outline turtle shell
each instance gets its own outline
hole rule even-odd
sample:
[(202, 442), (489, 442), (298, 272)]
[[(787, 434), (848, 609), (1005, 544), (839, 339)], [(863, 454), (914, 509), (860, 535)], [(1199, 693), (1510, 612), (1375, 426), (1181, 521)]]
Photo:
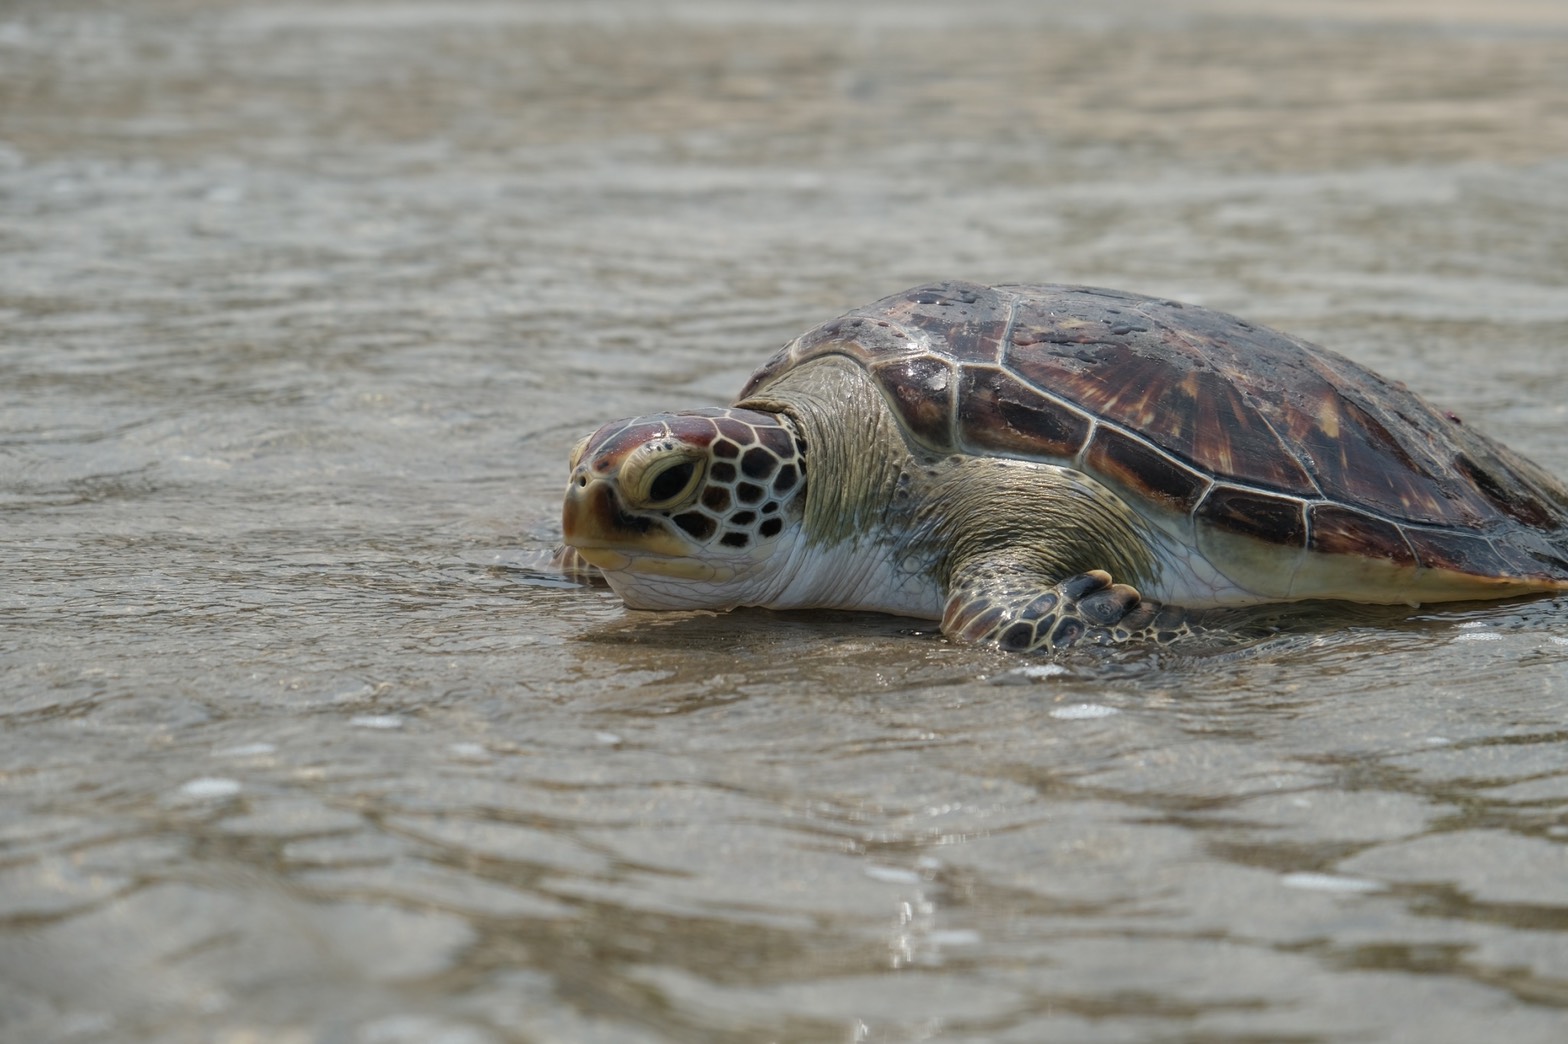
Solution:
[(1109, 485), (1169, 530), (1250, 538), (1251, 545), (1377, 560), (1400, 572), (1432, 569), (1468, 576), (1568, 582), (1568, 492), (1546, 472), (1440, 411), (1404, 387), (1318, 346), (1214, 310), (1123, 292), (1059, 284), (987, 286), (949, 282), (913, 288), (827, 322), (783, 348), (754, 375), (740, 398), (746, 400), (788, 369), (829, 354), (853, 358), (877, 381), (914, 446), (934, 455), (973, 454), (1040, 460), (1074, 467)]

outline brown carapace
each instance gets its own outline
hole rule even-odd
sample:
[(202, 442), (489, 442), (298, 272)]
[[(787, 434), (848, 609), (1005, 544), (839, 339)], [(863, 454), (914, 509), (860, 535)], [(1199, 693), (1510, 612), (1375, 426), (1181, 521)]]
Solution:
[(1486, 578), (1568, 582), (1568, 492), (1549, 474), (1406, 389), (1329, 350), (1211, 309), (1119, 291), (1065, 285), (982, 285), (952, 282), (919, 287), (865, 306), (814, 330), (780, 351), (752, 377), (742, 402), (778, 374), (826, 353), (852, 356), (878, 380), (909, 434), (934, 452), (1007, 456), (1052, 462), (1082, 470), (1160, 512), (1190, 516), (1195, 523), (1288, 548), (1382, 560), (1397, 566)]

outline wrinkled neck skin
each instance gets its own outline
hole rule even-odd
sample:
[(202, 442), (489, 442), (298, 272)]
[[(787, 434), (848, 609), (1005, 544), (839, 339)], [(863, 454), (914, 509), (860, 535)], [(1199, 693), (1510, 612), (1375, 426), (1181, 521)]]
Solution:
[(906, 466), (909, 453), (881, 395), (859, 367), (844, 359), (830, 356), (791, 370), (737, 407), (786, 414), (807, 442), (807, 495), (803, 525), (812, 544), (831, 545), (862, 534), (881, 524)]
[(910, 558), (895, 535), (907, 532), (914, 515), (908, 504), (909, 476), (916, 466), (881, 394), (858, 366), (844, 359), (828, 357), (791, 370), (737, 407), (786, 414), (806, 441), (806, 491), (802, 523), (785, 568), (774, 572), (775, 585), (763, 605), (775, 608), (828, 608), (861, 609), (932, 618), (941, 616), (941, 595), (926, 556)]
[(788, 547), (784, 568), (770, 571), (772, 583), (766, 599), (742, 603), (780, 608), (818, 607), (872, 610), (926, 618), (940, 618), (951, 577), (962, 570), (1008, 574), (1042, 587), (1088, 569), (1109, 569), (1116, 578), (1139, 583), (1155, 570), (1147, 525), (1105, 488), (1075, 471), (1043, 463), (983, 457), (942, 456), (910, 450), (879, 389), (850, 361), (828, 357), (792, 370), (738, 406), (786, 414), (807, 440), (807, 492), (801, 535)]

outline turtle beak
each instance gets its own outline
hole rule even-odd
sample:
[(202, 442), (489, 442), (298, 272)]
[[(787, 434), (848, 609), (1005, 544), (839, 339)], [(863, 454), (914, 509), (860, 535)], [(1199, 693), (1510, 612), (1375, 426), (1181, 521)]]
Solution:
[(602, 569), (624, 568), (629, 562), (627, 556), (612, 549), (615, 544), (625, 544), (624, 538), (617, 540), (613, 520), (620, 512), (607, 483), (588, 476), (583, 468), (576, 468), (567, 489), (563, 507), (562, 524), (565, 544), (575, 548), (583, 558)]
[(576, 549), (585, 560), (604, 570), (624, 569), (632, 562), (628, 552), (675, 558), (688, 558), (691, 550), (666, 528), (650, 518), (628, 514), (622, 510), (611, 482), (594, 476), (584, 464), (574, 470), (567, 488), (563, 506), (562, 523), (565, 543)]

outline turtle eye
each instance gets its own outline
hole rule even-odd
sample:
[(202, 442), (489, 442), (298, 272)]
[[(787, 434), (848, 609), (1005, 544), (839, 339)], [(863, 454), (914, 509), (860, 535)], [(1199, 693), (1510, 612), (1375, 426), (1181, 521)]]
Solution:
[(657, 508), (669, 507), (684, 499), (695, 487), (698, 474), (698, 465), (696, 461), (687, 459), (674, 462), (652, 476), (648, 486), (648, 507)]

